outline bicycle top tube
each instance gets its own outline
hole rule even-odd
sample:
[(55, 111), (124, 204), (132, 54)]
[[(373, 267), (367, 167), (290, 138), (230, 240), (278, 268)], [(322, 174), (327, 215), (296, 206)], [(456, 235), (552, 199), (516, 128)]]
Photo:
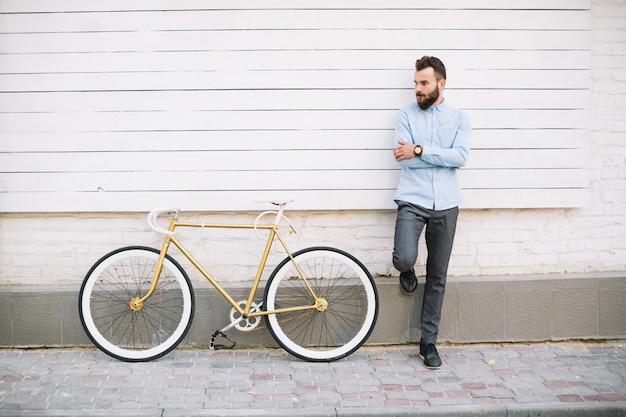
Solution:
[[(176, 207), (165, 207), (150, 211), (147, 217), (148, 224), (152, 230), (165, 235), (173, 236), (174, 232), (170, 231), (159, 226), (157, 220), (160, 215), (168, 213), (174, 213), (174, 218), (177, 219), (180, 209)], [(278, 206), (278, 210), (275, 212), (276, 216), (274, 222), (276, 226), (284, 216), (285, 207), (289, 203), (294, 201), (296, 197), (290, 196), (286, 196), (284, 197), (270, 197), (255, 199), (252, 202), (263, 203), (269, 203)], [(297, 234), (299, 234), (291, 222), (287, 219), (292, 230)], [(265, 212), (258, 216), (255, 222), (255, 227), (256, 229), (256, 224), (261, 216), (271, 212)]]

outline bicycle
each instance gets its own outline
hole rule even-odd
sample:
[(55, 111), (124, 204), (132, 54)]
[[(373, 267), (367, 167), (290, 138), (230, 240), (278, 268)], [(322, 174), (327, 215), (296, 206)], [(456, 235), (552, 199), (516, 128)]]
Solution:
[[(252, 224), (202, 223), (179, 221), (179, 208), (169, 208), (151, 211), (148, 215), (148, 224), (152, 230), (165, 236), (160, 250), (144, 246), (132, 246), (116, 249), (100, 258), (85, 275), (79, 294), (79, 313), (82, 325), (90, 339), (100, 350), (117, 359), (131, 362), (150, 361), (166, 355), (182, 341), (190, 328), (195, 310), (195, 300), (191, 282), (185, 270), (168, 252), (172, 243), (194, 266), (230, 305), (230, 324), (212, 334), (210, 345), (212, 349), (233, 348), (236, 343), (225, 334), (233, 327), (243, 332), (255, 329), (263, 317), (273, 338), (282, 348), (299, 359), (316, 362), (330, 362), (346, 357), (362, 346), (373, 331), (378, 315), (378, 292), (368, 269), (351, 254), (336, 248), (319, 246), (302, 249), (291, 253), (278, 226), (284, 220), (289, 227), (289, 233), (299, 233), (285, 214), (285, 206), (294, 199), (271, 199), (259, 201), (277, 206), (278, 210), (261, 212)], [(191, 254), (176, 237), (176, 228), (251, 229), (262, 239), (261, 232), (269, 234), (247, 300), (235, 301), (230, 295)], [(278, 239), (286, 255), (269, 276), (261, 302), (254, 301), (271, 249)], [(169, 225), (166, 230), (158, 224), (158, 217), (168, 213)], [(231, 345), (216, 344), (216, 338), (225, 338)], [(273, 221), (261, 221), (268, 215), (275, 216)]]

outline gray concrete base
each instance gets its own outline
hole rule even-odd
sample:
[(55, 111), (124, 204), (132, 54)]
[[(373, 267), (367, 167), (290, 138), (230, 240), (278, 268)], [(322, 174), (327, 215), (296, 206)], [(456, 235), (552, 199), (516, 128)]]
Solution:
[[(610, 273), (491, 277), (451, 277), (448, 281), (439, 341), (455, 343), (550, 341), (573, 339), (626, 339), (626, 272)], [(81, 326), (77, 307), (79, 286), (35, 287), (0, 287), (0, 347), (85, 346), (91, 345)], [(404, 344), (419, 341), (419, 317), (423, 285), (414, 296), (406, 296), (400, 291), (397, 277), (376, 279), (380, 302), (380, 310), (377, 325), (367, 344)], [(227, 325), (229, 307), (217, 292), (205, 284), (194, 284), (196, 296), (196, 311), (192, 328), (183, 342), (183, 346), (208, 346), (211, 334), (217, 329)], [(276, 346), (266, 328), (262, 325), (250, 332), (230, 331), (229, 335), (242, 347)], [(227, 288), (238, 299), (246, 299), (245, 292), (240, 283)]]

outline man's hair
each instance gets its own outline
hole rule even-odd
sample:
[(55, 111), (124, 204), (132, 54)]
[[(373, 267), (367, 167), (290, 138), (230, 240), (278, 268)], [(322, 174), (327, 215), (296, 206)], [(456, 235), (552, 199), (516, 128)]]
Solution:
[(434, 71), (435, 75), (437, 79), (446, 79), (446, 68), (441, 60), (433, 56), (424, 56), (416, 61), (415, 67), (417, 71), (420, 71), (427, 68), (432, 67)]

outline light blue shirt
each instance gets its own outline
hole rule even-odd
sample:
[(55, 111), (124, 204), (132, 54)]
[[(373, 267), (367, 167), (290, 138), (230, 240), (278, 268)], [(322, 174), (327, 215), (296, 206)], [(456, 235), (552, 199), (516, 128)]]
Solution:
[(399, 140), (423, 146), (422, 157), (416, 157), (398, 162), (402, 169), (394, 200), (408, 202), (427, 209), (444, 210), (458, 206), (463, 200), (457, 177), (457, 169), (465, 165), (471, 148), (471, 124), (468, 116), (464, 112), (447, 105), (445, 101), (437, 106), (432, 106), (424, 111), (415, 103), (401, 109), (398, 114), (395, 126), (394, 147), (398, 146)]

